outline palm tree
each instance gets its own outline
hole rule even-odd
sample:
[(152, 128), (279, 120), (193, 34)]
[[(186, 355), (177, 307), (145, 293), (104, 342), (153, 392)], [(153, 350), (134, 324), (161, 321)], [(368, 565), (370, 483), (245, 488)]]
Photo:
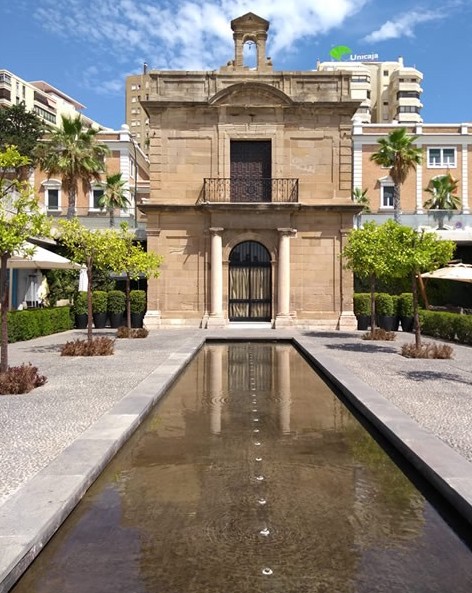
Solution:
[(110, 227), (115, 227), (114, 218), (114, 209), (123, 209), (130, 205), (130, 202), (126, 194), (128, 190), (124, 188), (126, 183), (121, 177), (121, 173), (117, 173), (106, 176), (106, 182), (104, 185), (104, 192), (99, 201), (100, 208), (104, 208), (109, 212), (110, 220)]
[(415, 169), (417, 164), (421, 164), (422, 158), (422, 149), (413, 145), (418, 137), (408, 135), (406, 128), (399, 128), (390, 132), (387, 137), (378, 139), (379, 148), (377, 152), (373, 153), (369, 159), (379, 165), (390, 169), (389, 173), (394, 185), (394, 194), (393, 198), (394, 212), (394, 220), (399, 223), (400, 221), (400, 210), (401, 202), (400, 198), (401, 188), (407, 177), (410, 170)]
[(452, 177), (453, 176), (449, 173), (431, 179), (427, 188), (424, 190), (432, 196), (423, 205), (430, 210), (439, 210), (434, 214), (438, 221), (438, 229), (444, 229), (444, 218), (452, 215), (451, 211), (459, 209), (461, 205), (460, 197), (456, 194), (459, 184), (459, 180)]
[(367, 194), (368, 190), (366, 187), (363, 191), (360, 187), (355, 187), (352, 193), (352, 201), (357, 204), (363, 207), (361, 211), (356, 216), (356, 227), (360, 229), (361, 223), (362, 214), (366, 214), (371, 213), (370, 204), (370, 200)]
[(62, 178), (62, 186), (68, 197), (67, 219), (75, 216), (76, 202), (79, 184), (83, 187), (84, 192), (89, 192), (92, 181), (100, 181), (100, 175), (104, 170), (104, 164), (105, 158), (109, 151), (105, 145), (98, 143), (96, 137), (98, 130), (84, 125), (80, 114), (73, 118), (62, 115), (62, 127), (52, 132), (49, 138), (38, 146), (38, 160), (40, 168), (48, 173), (48, 177), (56, 174)]

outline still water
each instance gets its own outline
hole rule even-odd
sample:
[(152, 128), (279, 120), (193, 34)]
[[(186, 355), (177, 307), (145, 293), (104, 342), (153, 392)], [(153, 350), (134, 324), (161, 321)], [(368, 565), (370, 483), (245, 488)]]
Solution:
[(472, 557), (468, 549), (297, 352), (289, 345), (248, 343), (206, 345), (123, 450), (115, 458), (15, 588), (14, 593), (462, 593), (472, 592)]

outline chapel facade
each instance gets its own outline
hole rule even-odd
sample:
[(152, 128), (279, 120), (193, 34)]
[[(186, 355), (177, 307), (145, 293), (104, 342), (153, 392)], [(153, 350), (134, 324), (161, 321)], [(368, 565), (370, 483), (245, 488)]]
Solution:
[[(149, 279), (146, 324), (149, 328), (176, 326), (219, 327), (242, 322), (268, 322), (273, 327), (296, 326), (308, 328), (342, 329), (356, 327), (352, 309), (352, 274), (343, 268), (340, 255), (358, 208), (352, 201), (352, 117), (360, 103), (351, 98), (349, 72), (275, 71), (266, 51), (269, 22), (250, 12), (232, 21), (235, 57), (217, 71), (147, 71), (140, 100), (149, 117), (150, 199), (140, 207), (147, 219), (147, 249), (164, 257), (159, 279)], [(251, 44), (257, 55), (253, 69), (244, 64), (246, 44)]]

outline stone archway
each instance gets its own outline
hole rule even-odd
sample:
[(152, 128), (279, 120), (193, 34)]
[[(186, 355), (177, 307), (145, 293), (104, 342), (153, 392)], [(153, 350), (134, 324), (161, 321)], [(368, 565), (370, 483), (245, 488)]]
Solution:
[(261, 244), (255, 241), (245, 241), (236, 245), (232, 250), (229, 257), (229, 293), (228, 316), (230, 321), (270, 321), (272, 316), (272, 296), (271, 259), (269, 251)]

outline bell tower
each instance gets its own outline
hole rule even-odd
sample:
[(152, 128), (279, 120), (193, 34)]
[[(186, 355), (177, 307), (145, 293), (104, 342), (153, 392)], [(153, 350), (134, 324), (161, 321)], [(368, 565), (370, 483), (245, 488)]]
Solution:
[(231, 27), (233, 31), (233, 35), (235, 51), (235, 57), (233, 63), (234, 70), (241, 70), (245, 68), (244, 61), (244, 45), (249, 42), (255, 43), (257, 53), (256, 70), (261, 71), (272, 71), (272, 64), (270, 58), (266, 58), (266, 50), (267, 32), (269, 28), (269, 22), (253, 13), (248, 13), (231, 21)]

